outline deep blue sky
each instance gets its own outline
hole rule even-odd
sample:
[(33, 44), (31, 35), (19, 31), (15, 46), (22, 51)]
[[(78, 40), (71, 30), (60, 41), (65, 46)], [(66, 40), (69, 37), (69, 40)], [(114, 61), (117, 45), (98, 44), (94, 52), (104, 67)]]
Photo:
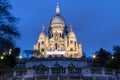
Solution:
[(91, 56), (93, 52), (98, 51), (101, 47), (106, 49), (108, 51), (113, 52), (113, 50), (112, 50), (114, 45), (120, 45), (120, 0), (10, 0), (10, 4), (11, 3), (13, 7), (12, 11), (11, 11), (14, 16), (20, 19), (18, 26), (18, 28), (21, 34), (21, 38), (18, 40), (17, 41), (17, 47), (18, 45), (21, 49), (21, 53), (24, 55), (22, 51), (28, 49), (26, 50), (30, 49), (33, 50), (33, 46), (36, 42), (37, 44), (38, 37), (41, 31), (41, 27), (44, 23), (46, 32), (47, 32), (48, 27), (51, 19), (55, 14), (55, 10), (57, 1), (59, 2), (59, 5), (61, 10), (61, 14), (67, 22), (68, 28), (71, 22), (73, 26), (73, 31), (74, 31), (77, 37), (78, 42), (82, 42), (83, 48), (83, 52), (84, 52), (88, 55), (86, 56)]

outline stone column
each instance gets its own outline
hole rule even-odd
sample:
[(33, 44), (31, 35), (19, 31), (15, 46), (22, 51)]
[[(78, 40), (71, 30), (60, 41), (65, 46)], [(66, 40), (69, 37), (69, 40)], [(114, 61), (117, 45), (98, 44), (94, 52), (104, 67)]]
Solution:
[(21, 79), (24, 80), (24, 77)]
[(108, 77), (106, 77), (106, 80), (108, 80)]
[(96, 77), (93, 77), (93, 80), (96, 80)]
[(67, 75), (67, 80), (69, 80), (68, 69), (67, 67), (65, 70), (66, 77)]
[(35, 80), (37, 80), (37, 76), (36, 75)]
[(50, 79), (50, 76), (48, 76), (48, 80)]
[(60, 80), (60, 77), (58, 75), (57, 80)]
[(82, 80), (82, 78), (79, 79)]
[(14, 71), (13, 74), (14, 78), (16, 75), (16, 71)]
[(116, 75), (115, 70), (112, 71), (113, 75)]
[(65, 74), (68, 74), (68, 68), (65, 69)]
[(52, 69), (50, 67), (49, 69), (49, 75), (53, 74), (52, 73)]
[(69, 76), (67, 76), (67, 80), (69, 80)]
[(106, 74), (105, 73), (105, 69), (104, 68), (100, 68), (102, 69), (102, 75)]

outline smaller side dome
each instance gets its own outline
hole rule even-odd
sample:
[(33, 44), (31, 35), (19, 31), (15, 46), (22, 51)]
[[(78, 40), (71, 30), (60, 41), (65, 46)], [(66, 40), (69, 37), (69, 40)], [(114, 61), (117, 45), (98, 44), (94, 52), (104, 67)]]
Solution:
[(44, 30), (45, 26), (44, 28), (44, 24), (42, 27), (42, 32), (40, 34), (39, 38), (45, 38), (46, 36), (46, 32)]
[(75, 38), (76, 37), (74, 32), (72, 31), (73, 32), (69, 32), (68, 37), (74, 37)]
[(71, 37), (76, 38), (76, 36), (74, 32), (72, 30), (72, 25), (70, 25), (70, 31), (68, 35), (69, 39)]
[(46, 37), (46, 33), (45, 32), (41, 32), (39, 38), (45, 38)]

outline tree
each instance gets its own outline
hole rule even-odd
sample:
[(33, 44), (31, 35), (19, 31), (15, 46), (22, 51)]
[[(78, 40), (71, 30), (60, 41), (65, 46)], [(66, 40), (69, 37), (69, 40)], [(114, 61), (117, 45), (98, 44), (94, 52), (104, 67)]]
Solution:
[[(0, 0), (0, 58), (2, 55), (2, 58), (0, 60), (0, 75), (8, 74), (8, 73), (12, 71), (12, 70), (16, 64), (16, 56), (18, 56), (20, 52), (20, 48), (15, 48), (15, 43), (14, 45), (15, 41), (14, 43), (14, 38), (16, 38), (20, 36), (20, 33), (18, 31), (16, 26), (18, 19), (13, 16), (10, 12), (9, 10), (13, 8), (12, 7), (7, 0)], [(12, 50), (10, 55), (9, 53), (10, 49)], [(2, 54), (4, 53), (8, 53), (6, 55)]]
[(7, 0), (0, 0), (0, 53), (7, 52), (8, 52), (10, 48), (14, 48), (15, 47), (14, 43), (14, 39), (15, 37), (19, 37), (20, 35), (16, 27), (16, 22), (17, 24), (18, 19), (13, 16), (12, 15), (9, 10), (12, 8), (12, 7)]
[(107, 62), (107, 65), (108, 67), (120, 70), (120, 46), (114, 46), (113, 49), (114, 52), (112, 58), (108, 60), (110, 61)]
[(0, 56), (3, 56), (3, 58), (0, 58), (0, 75), (4, 75), (5, 74), (6, 75), (12, 72), (13, 68), (15, 67), (17, 63), (16, 56), (19, 56), (20, 50), (20, 48), (16, 47), (18, 48), (13, 49), (11, 52), (11, 54), (1, 55)]
[(27, 58), (29, 58), (29, 55), (33, 53), (33, 50), (24, 50), (23, 52), (25, 53)]
[(33, 56), (37, 58), (41, 57), (45, 57), (45, 56), (44, 52), (40, 52), (39, 50), (34, 50), (33, 52)]
[(94, 60), (98, 63), (100, 64), (98, 65), (105, 66), (106, 66), (106, 62), (111, 58), (111, 53), (107, 51), (103, 48), (101, 48), (98, 52), (97, 50), (96, 56)]
[(86, 53), (83, 52), (83, 56), (80, 58), (85, 59), (86, 59)]
[(33, 55), (34, 57), (38, 57), (40, 55), (40, 51), (36, 50), (34, 50)]
[(17, 47), (13, 50), (12, 54), (15, 56), (19, 56), (20, 52), (20, 48), (18, 47)]

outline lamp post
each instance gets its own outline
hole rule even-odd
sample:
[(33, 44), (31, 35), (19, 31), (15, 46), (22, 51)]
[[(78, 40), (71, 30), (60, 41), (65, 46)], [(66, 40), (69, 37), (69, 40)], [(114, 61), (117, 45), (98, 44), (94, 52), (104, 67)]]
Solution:
[(113, 59), (116, 57), (112, 56), (112, 60)]
[(96, 54), (93, 54), (92, 58), (93, 62), (95, 62), (96, 56)]
[(24, 58), (20, 55), (19, 58), (20, 59)]
[(92, 57), (93, 57), (94, 60), (96, 57), (95, 53)]
[(11, 54), (12, 50), (11, 48), (9, 51), (9, 54)]
[(3, 60), (4, 58), (4, 56), (1, 56), (0, 59)]
[(45, 53), (43, 51), (42, 53), (42, 57), (45, 57)]

